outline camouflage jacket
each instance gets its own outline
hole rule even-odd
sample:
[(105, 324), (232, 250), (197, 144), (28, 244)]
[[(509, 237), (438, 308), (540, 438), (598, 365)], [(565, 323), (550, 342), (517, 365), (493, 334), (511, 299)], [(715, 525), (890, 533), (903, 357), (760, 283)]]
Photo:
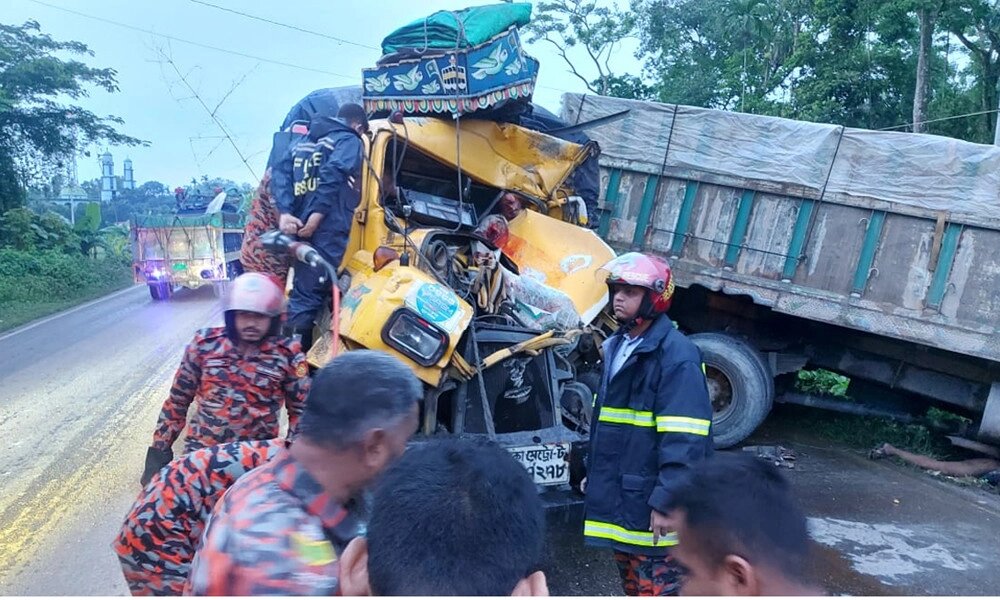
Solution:
[(144, 576), (133, 578), (142, 582), (142, 593), (164, 593), (174, 595), (181, 594), (196, 549), (206, 522), (216, 503), (227, 489), (241, 476), (271, 459), (285, 446), (284, 440), (273, 440), (236, 442), (204, 448), (176, 459), (154, 476), (140, 494), (126, 517), (112, 548), (130, 569), (145, 572)]
[(273, 253), (264, 248), (260, 242), (260, 237), (268, 231), (278, 229), (279, 217), (277, 206), (270, 191), (271, 181), (269, 169), (260, 184), (252, 200), (251, 208), (245, 228), (240, 260), (245, 271), (261, 273), (272, 276), (282, 283), (287, 277), (289, 269), (289, 260), (286, 255)]
[(278, 415), (282, 404), (286, 406), (289, 417), (289, 431), (293, 431), (301, 414), (309, 384), (307, 364), (299, 341), (278, 337), (267, 337), (257, 348), (255, 354), (241, 355), (222, 327), (204, 329), (196, 335), (186, 350), (154, 432), (153, 447), (166, 451), (174, 443), (184, 427), (189, 406), (194, 402), (195, 408), (185, 444), (186, 453), (207, 446), (243, 440), (262, 440), (277, 437), (279, 433)]
[(242, 478), (223, 496), (209, 522), (201, 547), (196, 554), (184, 594), (241, 596), (262, 595), (333, 595), (339, 593), (339, 572), (338, 557), (348, 542), (358, 534), (358, 524), (345, 508), (332, 499), (286, 449), (267, 464)]

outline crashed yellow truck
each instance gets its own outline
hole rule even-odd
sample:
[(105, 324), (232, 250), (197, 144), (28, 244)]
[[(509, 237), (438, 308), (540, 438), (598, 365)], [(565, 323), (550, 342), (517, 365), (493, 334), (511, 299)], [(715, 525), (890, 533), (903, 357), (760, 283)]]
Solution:
[[(596, 271), (615, 254), (592, 230), (581, 227), (565, 181), (594, 150), (514, 125), (481, 120), (460, 123), (438, 118), (408, 118), (373, 121), (362, 182), (362, 199), (355, 212), (347, 250), (340, 271), (343, 290), (336, 340), (342, 351), (363, 348), (385, 350), (406, 362), (426, 385), (421, 435), (447, 434), (490, 437), (509, 448), (542, 486), (566, 490), (572, 476), (581, 473), (582, 448), (598, 379), (599, 344), (608, 328), (601, 323), (608, 292)], [(309, 362), (318, 367), (328, 360), (332, 334), (325, 330), (309, 353)]]

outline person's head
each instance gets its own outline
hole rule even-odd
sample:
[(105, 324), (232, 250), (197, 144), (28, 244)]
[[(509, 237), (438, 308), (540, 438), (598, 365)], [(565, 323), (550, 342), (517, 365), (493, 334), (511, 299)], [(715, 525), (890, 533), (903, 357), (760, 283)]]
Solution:
[(399, 360), (382, 351), (359, 350), (342, 353), (313, 375), (309, 392), (296, 431), (296, 440), (305, 440), (315, 447), (342, 456), (347, 455), (359, 472), (357, 483), (362, 487), (371, 481), (404, 452), (407, 442), (418, 427), (419, 402), (422, 396), (422, 385), (411, 370)]
[(362, 106), (354, 103), (346, 103), (340, 107), (337, 117), (345, 122), (361, 136), (369, 131), (369, 125), (367, 116)]
[(345, 595), (460, 595), (467, 596), (548, 595), (545, 576), (539, 569), (544, 553), (545, 515), (532, 478), (520, 464), (496, 444), (483, 441), (447, 439), (431, 441), (409, 449), (376, 486), (366, 536), (352, 541), (341, 557), (341, 589)]
[(720, 453), (696, 467), (671, 496), (670, 518), (678, 537), (678, 545), (670, 551), (685, 572), (681, 593), (687, 595), (781, 595), (801, 593), (812, 589), (806, 578), (806, 563), (810, 549), (805, 516), (793, 498), (788, 483), (773, 465), (750, 455)]
[(615, 318), (620, 322), (630, 327), (650, 321), (668, 310), (673, 299), (674, 283), (670, 267), (666, 260), (654, 255), (631, 252), (622, 255), (608, 262), (600, 271), (604, 273)]
[(257, 273), (246, 273), (236, 278), (233, 282), (226, 299), (224, 317), (227, 335), (235, 342), (259, 343), (266, 337), (277, 334), (280, 325), (278, 317), (282, 310), (284, 296), (280, 287), (270, 277)]

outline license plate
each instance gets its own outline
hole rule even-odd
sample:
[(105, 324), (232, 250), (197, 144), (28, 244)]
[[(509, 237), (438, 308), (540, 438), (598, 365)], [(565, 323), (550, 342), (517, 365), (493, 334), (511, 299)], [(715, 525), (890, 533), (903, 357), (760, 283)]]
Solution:
[(535, 483), (541, 485), (555, 485), (568, 483), (570, 478), (569, 467), (569, 457), (570, 443), (554, 443), (529, 446), (524, 446), (508, 448), (512, 456), (521, 463), (532, 476)]

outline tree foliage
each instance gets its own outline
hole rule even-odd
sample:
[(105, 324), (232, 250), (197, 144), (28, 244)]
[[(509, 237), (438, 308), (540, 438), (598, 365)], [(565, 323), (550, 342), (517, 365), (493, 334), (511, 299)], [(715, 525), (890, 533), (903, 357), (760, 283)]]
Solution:
[[(617, 6), (600, 6), (596, 0), (553, 0), (537, 3), (535, 17), (525, 29), (528, 34), (527, 41), (532, 42), (543, 41), (555, 48), (573, 75), (580, 79), (592, 93), (608, 95), (614, 86), (628, 85), (628, 81), (617, 78), (610, 64), (623, 39), (632, 35), (636, 25), (636, 16), (631, 12), (618, 10)], [(574, 50), (578, 50), (582, 61), (574, 56)]]
[[(631, 20), (624, 20), (607, 3), (565, 0), (538, 4), (532, 39), (545, 39), (560, 49), (585, 47), (587, 52), (561, 53), (577, 70), (592, 69), (592, 57), (615, 47), (614, 35), (638, 37), (641, 73), (598, 71), (598, 79), (583, 77), (591, 92), (869, 128), (924, 131), (979, 142), (993, 141), (1000, 80), (1000, 3), (996, 0), (631, 0)], [(620, 27), (599, 29), (605, 36), (582, 36), (586, 24), (607, 21)]]
[(93, 56), (87, 45), (73, 41), (58, 41), (41, 32), (38, 22), (29, 21), (20, 26), (0, 24), (0, 183), (0, 211), (23, 203), (26, 186), (38, 178), (50, 179), (59, 162), (90, 143), (101, 141), (116, 145), (136, 145), (144, 142), (119, 132), (122, 119), (112, 116), (99, 116), (72, 103), (89, 95), (90, 89), (95, 88), (113, 93), (118, 91), (115, 70), (107, 68), (94, 68), (76, 59), (64, 59), (59, 56)]

